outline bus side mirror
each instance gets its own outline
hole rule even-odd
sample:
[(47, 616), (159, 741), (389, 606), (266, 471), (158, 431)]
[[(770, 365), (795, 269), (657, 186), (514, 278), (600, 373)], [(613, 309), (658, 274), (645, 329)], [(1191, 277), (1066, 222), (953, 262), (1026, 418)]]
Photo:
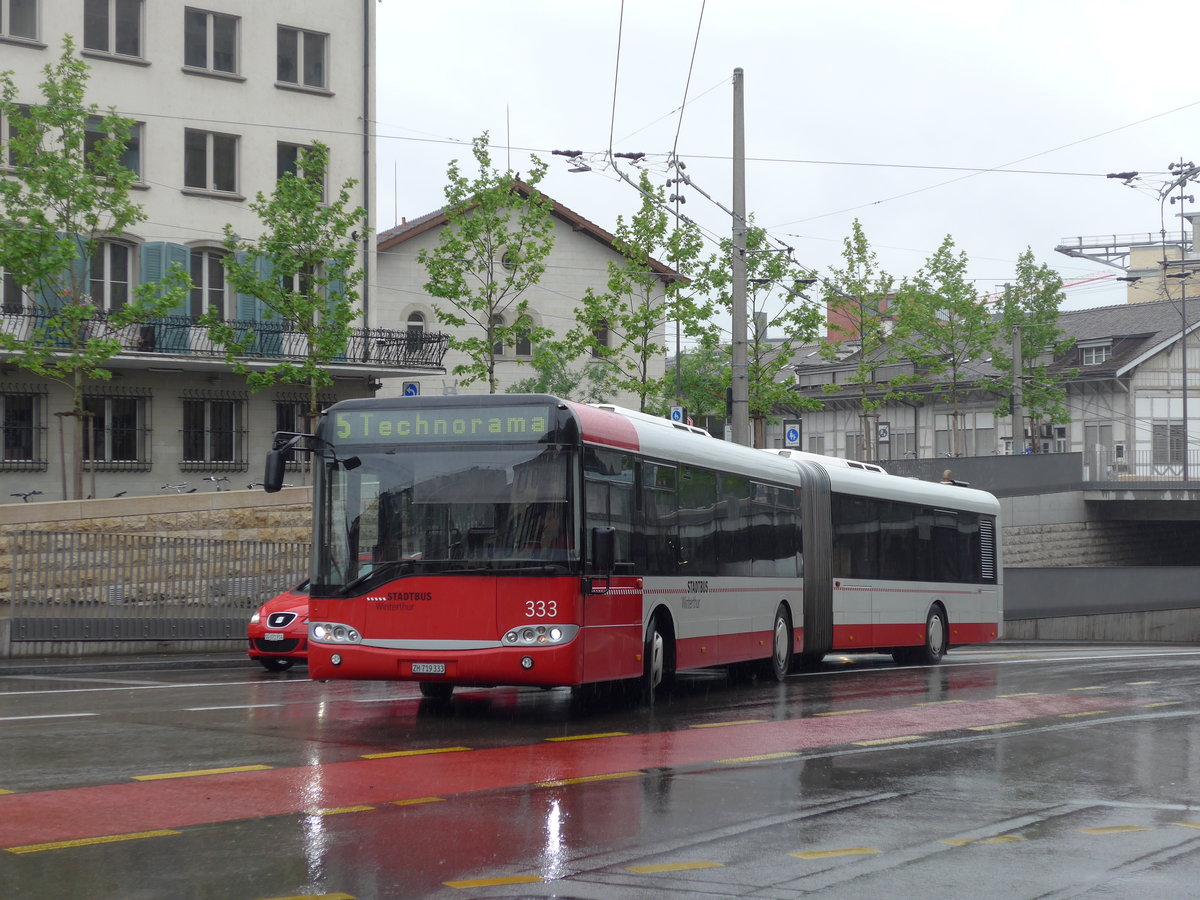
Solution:
[(286, 465), (285, 450), (270, 450), (267, 455), (262, 486), (265, 492), (270, 493), (278, 492), (282, 488)]
[(615, 567), (615, 529), (611, 527), (594, 527), (592, 531), (592, 568), (595, 573), (607, 576), (611, 574)]

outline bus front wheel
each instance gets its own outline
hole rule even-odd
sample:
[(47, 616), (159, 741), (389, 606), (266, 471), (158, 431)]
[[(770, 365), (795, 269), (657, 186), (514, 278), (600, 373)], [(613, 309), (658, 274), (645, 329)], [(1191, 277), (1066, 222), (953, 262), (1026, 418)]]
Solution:
[(452, 696), (454, 685), (450, 683), (440, 682), (420, 682), (419, 686), (422, 696), (427, 699), (437, 701), (448, 701)]
[(646, 702), (653, 703), (656, 697), (664, 695), (670, 689), (674, 675), (674, 657), (672, 635), (665, 623), (661, 613), (656, 613), (652, 617), (646, 633), (643, 656), (642, 696)]

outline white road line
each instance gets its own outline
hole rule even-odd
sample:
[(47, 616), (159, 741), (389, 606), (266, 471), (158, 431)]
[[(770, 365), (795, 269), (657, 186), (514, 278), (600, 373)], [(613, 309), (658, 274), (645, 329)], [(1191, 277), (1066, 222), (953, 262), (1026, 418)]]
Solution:
[(238, 705), (224, 706), (194, 707), (185, 708), (181, 711), (211, 711), (234, 710), (247, 709), (270, 708), (276, 708), (284, 705), (276, 702), (269, 704)]
[(0, 721), (11, 721), (34, 720), (96, 716), (100, 713), (90, 712), (83, 712), (81, 713), (47, 714), (19, 716), (12, 716), (0, 717)]

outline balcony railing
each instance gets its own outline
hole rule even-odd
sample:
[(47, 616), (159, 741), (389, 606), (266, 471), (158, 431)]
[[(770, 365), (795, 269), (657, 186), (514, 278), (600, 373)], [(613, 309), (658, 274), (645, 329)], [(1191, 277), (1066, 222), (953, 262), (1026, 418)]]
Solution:
[[(142, 324), (117, 328), (111, 325), (105, 312), (99, 312), (86, 325), (89, 335), (114, 337), (121, 343), (122, 352), (158, 359), (165, 357), (224, 359), (227, 351), (212, 340), (210, 329), (185, 316), (167, 316)], [(351, 332), (345, 351), (334, 359), (334, 364), (357, 365), (403, 369), (427, 369), (440, 367), (448, 346), (448, 336), (440, 333), (419, 333), (383, 328), (355, 328)], [(308, 356), (305, 336), (282, 322), (229, 320), (228, 324), (242, 336), (253, 335), (253, 341), (241, 357), (248, 360), (279, 361), (301, 361)], [(29, 339), (46, 319), (42, 312), (6, 312), (0, 315), (0, 331), (22, 340)]]
[[(1088, 482), (1181, 482), (1184, 478), (1182, 450), (1177, 448), (1170, 454), (1147, 449), (1143, 450), (1098, 446), (1083, 453), (1083, 481)], [(1200, 449), (1189, 449), (1187, 457), (1187, 478), (1189, 482), (1200, 481)]]

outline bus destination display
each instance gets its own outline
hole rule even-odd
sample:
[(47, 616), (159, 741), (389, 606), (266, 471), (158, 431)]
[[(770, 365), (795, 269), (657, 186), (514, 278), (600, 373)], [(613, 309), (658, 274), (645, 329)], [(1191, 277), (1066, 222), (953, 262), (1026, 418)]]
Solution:
[(539, 441), (546, 437), (551, 427), (550, 411), (545, 405), (529, 406), (494, 407), (487, 410), (476, 408), (406, 409), (364, 409), (335, 412), (333, 430), (337, 441), (351, 444), (399, 444), (410, 443), (490, 441)]

